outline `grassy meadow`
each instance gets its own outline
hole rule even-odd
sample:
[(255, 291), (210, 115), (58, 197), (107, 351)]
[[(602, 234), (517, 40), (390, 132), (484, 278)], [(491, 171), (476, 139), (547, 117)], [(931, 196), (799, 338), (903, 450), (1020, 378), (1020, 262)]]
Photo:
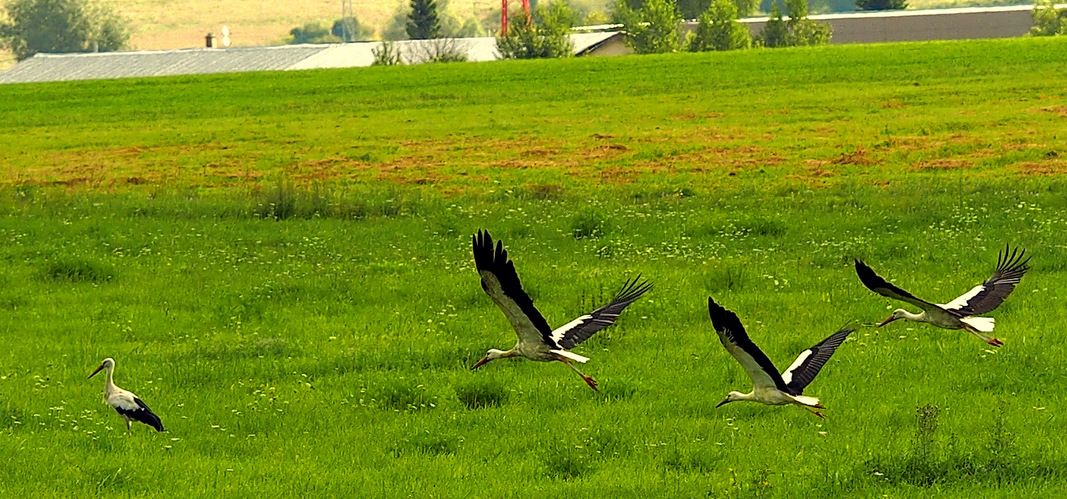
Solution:
[[(0, 497), (242, 497), (246, 496), (475, 497), (830, 497), (1048, 497), (1067, 487), (1067, 408), (1062, 280), (1066, 271), (1067, 40), (1041, 39), (843, 46), (730, 53), (457, 64), (0, 86), (0, 452)], [(574, 350), (593, 359), (581, 369), (601, 383), (598, 395), (563, 365), (503, 359), (469, 371), (488, 348), (510, 348), (516, 339), (504, 317), (478, 286), (469, 237), (482, 227), (505, 242), (526, 289), (554, 327), (604, 303), (626, 279), (640, 273), (656, 285), (617, 322)], [(824, 401), (826, 420), (798, 408), (739, 403), (713, 408), (731, 390), (749, 391), (747, 376), (716, 340), (705, 307), (708, 296), (737, 313), (753, 338), (779, 367), (850, 320), (860, 326), (805, 392)], [(1032, 253), (1032, 269), (995, 316), (998, 351), (965, 333), (899, 322), (873, 330), (898, 305), (864, 289), (851, 267), (854, 257), (920, 297), (945, 303), (988, 277), (1005, 242)], [(106, 356), (117, 359), (116, 384), (137, 393), (164, 420), (165, 434), (139, 425), (128, 435), (120, 417), (101, 402), (103, 379), (86, 377)]]

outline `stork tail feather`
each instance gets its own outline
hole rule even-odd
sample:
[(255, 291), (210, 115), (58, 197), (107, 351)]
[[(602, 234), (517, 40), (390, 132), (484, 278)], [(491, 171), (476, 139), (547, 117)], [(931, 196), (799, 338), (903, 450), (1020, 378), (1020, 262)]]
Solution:
[(558, 349), (554, 349), (549, 351), (567, 358), (581, 363), (586, 363), (591, 359), (564, 350)]

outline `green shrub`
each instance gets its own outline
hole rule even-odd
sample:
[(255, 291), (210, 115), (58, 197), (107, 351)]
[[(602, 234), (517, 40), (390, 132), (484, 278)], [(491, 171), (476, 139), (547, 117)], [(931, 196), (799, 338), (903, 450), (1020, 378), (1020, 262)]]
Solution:
[(735, 4), (730, 0), (715, 0), (706, 12), (700, 15), (696, 29), (689, 37), (688, 48), (692, 52), (705, 51), (720, 51), (747, 48), (751, 46), (751, 34), (747, 27), (738, 22), (738, 10)]
[(513, 25), (506, 34), (497, 38), (497, 48), (503, 59), (523, 59), (568, 57), (573, 55), (573, 45), (570, 39), (569, 33), (575, 22), (574, 11), (563, 1), (554, 1), (546, 7), (538, 5), (535, 17)]
[(875, 11), (880, 10), (902, 10), (907, 8), (907, 0), (855, 0), (855, 5), (857, 10)]
[(1055, 8), (1056, 0), (1037, 0), (1032, 13), (1034, 24), (1029, 33), (1032, 36), (1050, 36), (1067, 34), (1067, 8), (1058, 10)]
[(125, 47), (130, 35), (128, 21), (114, 12), (106, 4), (102, 5), (84, 0), (10, 0), (3, 3), (3, 13), (0, 17), (0, 48), (10, 49), (20, 61), (30, 57), (39, 52), (52, 53), (85, 52), (106, 52), (120, 50)]
[(682, 19), (674, 2), (667, 0), (647, 0), (640, 9), (636, 10), (631, 9), (625, 0), (617, 0), (614, 10), (615, 22), (623, 25), (623, 30), (627, 35), (627, 41), (637, 54), (677, 52), (681, 47), (680, 23)]
[(340, 37), (335, 36), (324, 26), (318, 23), (308, 23), (303, 26), (291, 29), (287, 41), (290, 44), (317, 44), (336, 43), (341, 41)]
[(379, 66), (390, 66), (402, 64), (400, 52), (395, 43), (390, 41), (383, 41), (379, 47), (372, 49), (372, 54), (374, 58), (372, 65)]
[(808, 0), (786, 0), (789, 18), (784, 20), (781, 10), (776, 2), (772, 4), (771, 15), (762, 32), (756, 37), (756, 44), (770, 48), (779, 47), (821, 45), (828, 44), (832, 36), (832, 28), (828, 25), (818, 23), (808, 18)]

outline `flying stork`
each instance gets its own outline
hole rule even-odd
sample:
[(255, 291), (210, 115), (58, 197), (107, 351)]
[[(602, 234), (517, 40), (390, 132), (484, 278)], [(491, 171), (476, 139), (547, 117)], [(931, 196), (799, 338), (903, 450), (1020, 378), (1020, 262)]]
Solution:
[(994, 329), (995, 322), (993, 318), (975, 316), (989, 312), (997, 308), (1014, 289), (1028, 269), (1029, 256), (1024, 260), (1025, 251), (1012, 250), (1007, 245), (1004, 251), (1000, 253), (995, 271), (986, 281), (946, 304), (934, 304), (918, 298), (906, 291), (886, 281), (860, 260), (855, 259), (855, 269), (862, 283), (871, 290), (881, 295), (903, 301), (919, 307), (922, 311), (918, 314), (913, 314), (901, 309), (895, 310), (890, 317), (877, 326), (880, 327), (899, 319), (928, 323), (941, 328), (950, 329), (962, 329), (971, 333), (991, 345), (998, 347), (1002, 345), (1001, 341), (986, 334)]
[(144, 402), (132, 393), (116, 386), (113, 382), (113, 372), (116, 362), (111, 358), (105, 358), (100, 365), (88, 378), (91, 378), (102, 370), (106, 370), (106, 377), (104, 398), (106, 403), (115, 409), (118, 414), (124, 418), (129, 433), (132, 421), (138, 421), (152, 427), (160, 432), (164, 431), (161, 421)]
[(548, 324), (523, 289), (514, 266), (503, 246), (502, 241), (498, 241), (494, 250), (493, 240), (488, 231), (481, 230), (473, 236), (473, 253), (477, 269), (481, 277), (481, 286), (503, 312), (518, 335), (518, 343), (510, 350), (489, 349), (487, 355), (472, 366), (473, 370), (493, 360), (519, 356), (541, 362), (560, 361), (578, 373), (591, 388), (598, 391), (597, 383), (590, 377), (583, 374), (571, 361), (586, 363), (589, 359), (568, 351), (600, 330), (613, 324), (622, 310), (650, 289), (652, 285), (646, 282), (638, 283), (639, 277), (627, 282), (609, 303), (554, 330)]
[(793, 404), (803, 406), (820, 418), (825, 417), (815, 409), (823, 409), (818, 398), (802, 395), (803, 389), (810, 383), (841, 344), (854, 329), (847, 327), (836, 332), (814, 346), (806, 350), (780, 375), (773, 363), (749, 338), (736, 314), (717, 304), (709, 296), (708, 307), (713, 325), (723, 346), (743, 367), (751, 379), (754, 391), (746, 394), (732, 390), (716, 407), (735, 401), (751, 401), (769, 405), (782, 405)]

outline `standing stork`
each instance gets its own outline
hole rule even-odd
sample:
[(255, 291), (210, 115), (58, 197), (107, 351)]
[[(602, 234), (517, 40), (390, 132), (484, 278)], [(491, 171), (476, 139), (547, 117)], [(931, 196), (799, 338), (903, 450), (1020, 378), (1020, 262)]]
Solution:
[(1014, 289), (1029, 268), (1027, 264), (1031, 258), (1023, 259), (1025, 251), (1012, 250), (1007, 245), (1004, 251), (999, 254), (997, 266), (992, 276), (966, 293), (946, 304), (934, 304), (918, 298), (906, 291), (886, 281), (860, 260), (855, 259), (855, 269), (862, 283), (869, 289), (881, 295), (903, 301), (919, 307), (922, 311), (918, 314), (913, 314), (901, 309), (895, 310), (890, 317), (877, 326), (880, 327), (899, 319), (928, 323), (941, 328), (950, 329), (962, 329), (971, 333), (991, 345), (1000, 347), (1003, 343), (999, 340), (986, 334), (994, 329), (995, 322), (993, 318), (975, 316), (989, 312), (997, 308)]
[(477, 269), (481, 277), (481, 286), (503, 312), (518, 335), (518, 342), (511, 350), (490, 349), (486, 356), (472, 366), (473, 370), (493, 360), (519, 356), (541, 362), (560, 361), (578, 373), (591, 388), (598, 391), (597, 383), (590, 377), (583, 374), (571, 361), (586, 363), (588, 358), (567, 351), (584, 341), (600, 330), (613, 324), (622, 310), (650, 289), (651, 284), (644, 282), (638, 283), (639, 277), (627, 282), (609, 303), (554, 330), (548, 324), (523, 289), (514, 266), (500, 240), (494, 249), (493, 240), (488, 231), (481, 230), (473, 236), (473, 253)]
[(836, 332), (814, 346), (806, 350), (780, 375), (773, 363), (749, 338), (736, 314), (717, 304), (709, 297), (708, 302), (709, 314), (721, 342), (727, 350), (743, 367), (751, 379), (754, 391), (746, 394), (732, 390), (716, 407), (735, 401), (751, 401), (769, 405), (780, 405), (795, 404), (806, 408), (820, 418), (825, 417), (819, 412), (810, 408), (823, 409), (818, 398), (802, 395), (803, 389), (810, 384), (836, 350), (854, 329), (847, 327)]
[(152, 427), (160, 432), (164, 431), (161, 421), (144, 402), (132, 393), (116, 386), (113, 381), (113, 372), (116, 362), (111, 358), (105, 358), (100, 365), (88, 378), (91, 378), (102, 370), (106, 370), (106, 377), (104, 397), (106, 403), (115, 409), (118, 414), (124, 418), (129, 433), (132, 421), (138, 421)]

